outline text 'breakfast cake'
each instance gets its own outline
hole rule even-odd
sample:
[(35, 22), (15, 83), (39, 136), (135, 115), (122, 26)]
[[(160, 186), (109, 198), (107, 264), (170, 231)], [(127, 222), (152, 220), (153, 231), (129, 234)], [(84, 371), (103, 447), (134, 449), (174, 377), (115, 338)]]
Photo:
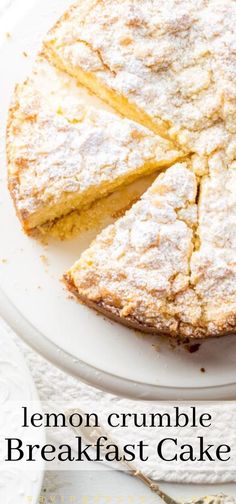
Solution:
[(114, 0), (80, 0), (65, 13), (45, 38), (42, 51), (28, 80), (17, 87), (9, 115), (7, 142), (9, 185), (18, 214), (27, 232), (77, 209), (83, 209), (97, 199), (145, 174), (162, 170), (156, 180), (139, 201), (120, 219), (102, 232), (65, 276), (66, 284), (80, 300), (125, 324), (145, 331), (183, 337), (204, 337), (228, 334), (236, 331), (236, 37), (236, 2), (232, 0)]

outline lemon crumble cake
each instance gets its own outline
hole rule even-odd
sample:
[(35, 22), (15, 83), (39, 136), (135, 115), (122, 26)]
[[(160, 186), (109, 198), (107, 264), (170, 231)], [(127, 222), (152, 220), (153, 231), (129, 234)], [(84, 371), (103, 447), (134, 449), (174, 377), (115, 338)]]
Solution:
[(52, 67), (42, 55), (38, 60), (32, 75), (25, 83), (17, 86), (14, 100), (9, 115), (7, 142), (9, 187), (25, 231), (29, 231), (47, 222), (52, 221), (72, 211), (89, 205), (95, 200), (113, 191), (120, 186), (128, 183), (141, 176), (155, 171), (159, 168), (172, 164), (181, 155), (170, 141), (154, 134), (146, 128), (103, 107), (93, 97), (84, 99), (87, 91), (76, 85), (73, 79)]
[(153, 130), (177, 140), (186, 151), (196, 152), (202, 156), (206, 156), (223, 147), (231, 157), (235, 147), (236, 117), (236, 73), (235, 40), (236, 2), (232, 0), (199, 0), (172, 0), (168, 1), (146, 0), (80, 0), (65, 13), (46, 38), (45, 45), (52, 61), (60, 68), (64, 69), (125, 115), (139, 122)]
[(8, 121), (7, 144), (9, 187), (19, 216), (26, 233), (75, 210), (87, 207), (94, 201), (143, 175), (163, 170), (143, 196), (125, 215), (102, 232), (65, 276), (66, 285), (82, 302), (129, 326), (149, 332), (184, 337), (203, 337), (224, 335), (236, 332), (236, 135), (236, 63), (235, 38), (236, 4), (235, 0), (169, 0), (79, 0), (65, 13), (45, 38), (42, 53), (38, 58), (32, 73), (25, 83), (17, 86)]
[[(137, 204), (122, 218), (102, 232), (82, 255), (65, 277), (68, 288), (83, 302), (112, 318), (126, 325), (152, 333), (163, 333), (171, 336), (199, 338), (234, 333), (236, 326), (236, 206), (235, 201), (236, 179), (236, 165), (224, 172), (219, 159), (214, 159), (211, 164), (216, 166), (216, 173), (213, 168), (210, 176), (205, 178), (201, 185), (199, 206), (197, 211), (197, 177), (186, 165), (179, 163), (160, 175)], [(221, 176), (215, 176), (219, 169)]]

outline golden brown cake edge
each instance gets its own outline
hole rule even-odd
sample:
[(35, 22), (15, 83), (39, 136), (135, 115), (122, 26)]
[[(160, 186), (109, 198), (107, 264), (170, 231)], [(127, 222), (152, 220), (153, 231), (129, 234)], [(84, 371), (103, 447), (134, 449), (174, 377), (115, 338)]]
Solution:
[(97, 311), (111, 320), (119, 323), (127, 327), (147, 334), (164, 336), (168, 336), (174, 339), (177, 339), (185, 341), (190, 338), (196, 340), (203, 340), (207, 338), (217, 338), (234, 334), (236, 330), (236, 314), (233, 312), (231, 316), (221, 320), (218, 324), (219, 330), (218, 332), (208, 330), (207, 326), (203, 327), (197, 327), (189, 326), (193, 330), (186, 338), (186, 330), (182, 334), (181, 327), (181, 322), (178, 331), (173, 331), (171, 332), (163, 327), (163, 330), (159, 330), (146, 324), (142, 324), (133, 317), (121, 317), (118, 309), (114, 307), (106, 305), (103, 301), (97, 302), (92, 301), (88, 298), (80, 294), (78, 289), (75, 284), (70, 272), (64, 274), (62, 279), (68, 291), (72, 293), (79, 302), (84, 305)]

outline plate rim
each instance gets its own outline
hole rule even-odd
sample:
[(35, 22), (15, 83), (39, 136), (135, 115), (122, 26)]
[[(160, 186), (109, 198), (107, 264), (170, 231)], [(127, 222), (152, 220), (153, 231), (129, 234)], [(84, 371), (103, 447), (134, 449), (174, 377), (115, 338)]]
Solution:
[(120, 377), (116, 375), (100, 369), (80, 359), (76, 358), (71, 354), (49, 339), (33, 326), (29, 320), (20, 312), (0, 287), (0, 315), (5, 321), (16, 333), (23, 340), (38, 353), (42, 355), (44, 358), (63, 371), (91, 386), (111, 394), (135, 400), (142, 400), (153, 401), (157, 400), (170, 401), (194, 401), (235, 400), (236, 396), (236, 382), (222, 385), (217, 385), (198, 387), (173, 387), (162, 385), (156, 385), (138, 382), (131, 379)]

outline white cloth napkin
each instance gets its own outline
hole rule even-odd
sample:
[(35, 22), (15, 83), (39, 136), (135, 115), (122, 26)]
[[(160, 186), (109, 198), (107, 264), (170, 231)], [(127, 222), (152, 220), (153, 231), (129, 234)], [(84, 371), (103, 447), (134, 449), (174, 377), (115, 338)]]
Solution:
[[(82, 411), (101, 413), (105, 416), (111, 412), (116, 411), (144, 413), (173, 411), (173, 404), (153, 403), (128, 400), (108, 394), (80, 382), (55, 367), (31, 349), (8, 328), (10, 334), (23, 353), (26, 361), (33, 376), (41, 401), (45, 404), (49, 400), (60, 410), (61, 402), (70, 405), (75, 399)], [(194, 483), (223, 483), (236, 481), (236, 455), (233, 456), (232, 464), (228, 466), (217, 463), (207, 463), (199, 465), (192, 463), (176, 464), (176, 465), (157, 462), (155, 456), (151, 453), (150, 460), (144, 464), (137, 462), (136, 466), (152, 478), (169, 482)], [(175, 428), (168, 429), (164, 436), (171, 437), (181, 437), (182, 442), (187, 442), (192, 439), (193, 446), (198, 435), (205, 435), (207, 442), (218, 440), (222, 442), (230, 441), (236, 452), (236, 431), (235, 427), (236, 415), (236, 403), (222, 403), (209, 406), (203, 403), (198, 406), (198, 411), (205, 412), (209, 409), (214, 412), (216, 421), (209, 433), (200, 428), (192, 428), (186, 427), (185, 429)], [(116, 429), (115, 438), (119, 443), (133, 443), (141, 438), (149, 444), (153, 445), (154, 430), (129, 428), (130, 429)], [(54, 436), (54, 441), (57, 441), (57, 435), (50, 432), (50, 436)], [(59, 441), (68, 442), (66, 431), (64, 439)], [(190, 404), (184, 408), (191, 408)], [(114, 437), (114, 432), (109, 432)]]

